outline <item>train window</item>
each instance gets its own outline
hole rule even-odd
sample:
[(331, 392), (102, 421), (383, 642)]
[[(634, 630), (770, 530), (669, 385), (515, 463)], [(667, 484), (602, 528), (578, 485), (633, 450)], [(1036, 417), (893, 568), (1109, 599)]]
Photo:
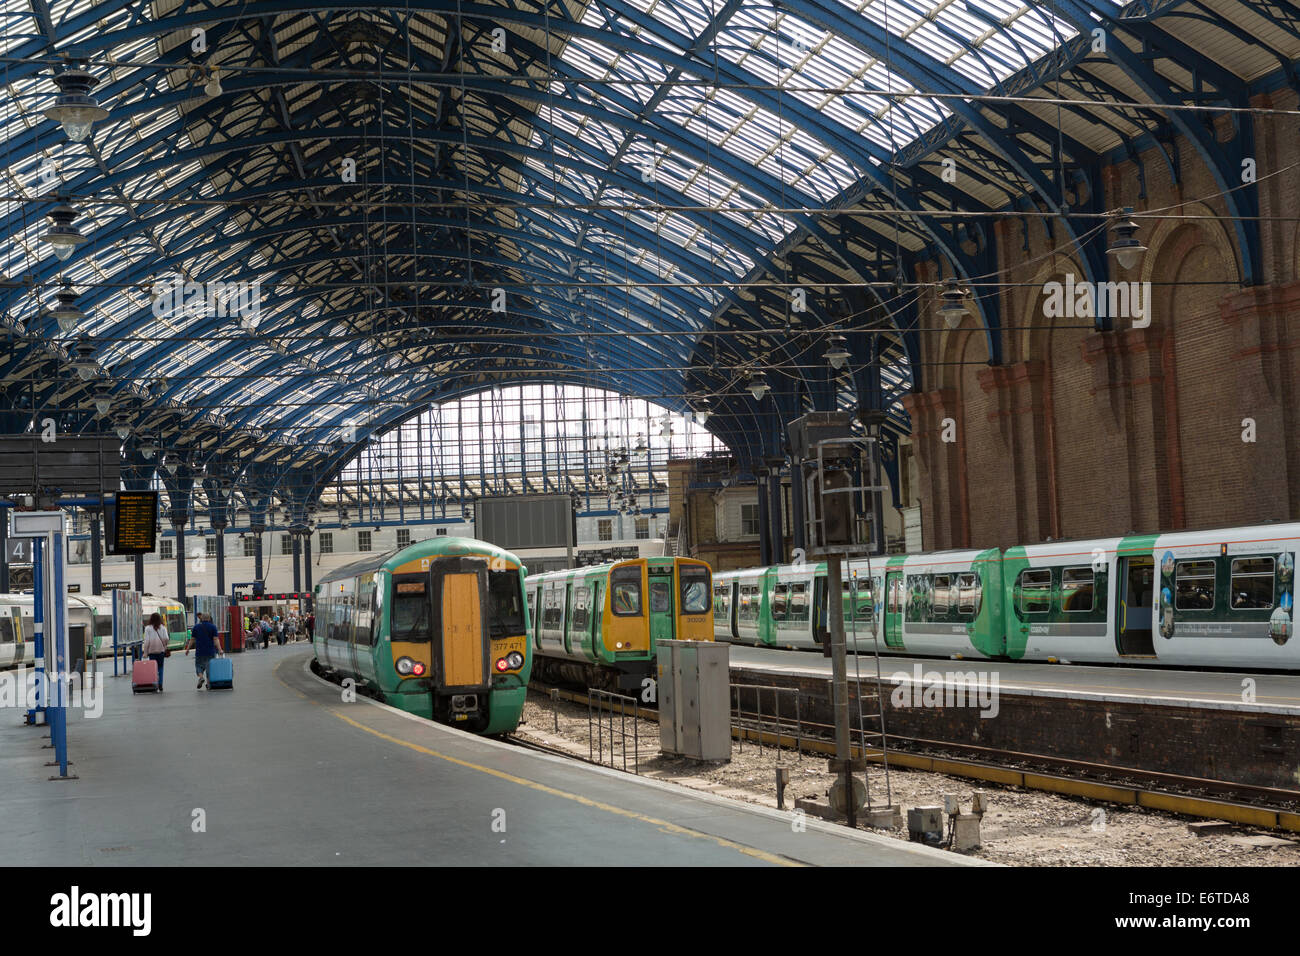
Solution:
[(900, 612), (902, 600), (902, 582), (900, 578), (896, 577), (890, 583), (888, 598), (888, 613), (895, 614)]
[(865, 578), (856, 578), (850, 581), (844, 592), (846, 601), (852, 602), (856, 597), (856, 615), (852, 603), (845, 605), (848, 609), (847, 619), (851, 619), (855, 616), (858, 621), (867, 621), (871, 619), (872, 609), (873, 580)]
[(933, 611), (936, 616), (948, 614), (952, 605), (951, 596), (952, 578), (948, 575), (941, 575), (933, 577)]
[(642, 615), (641, 569), (638, 564), (616, 568), (611, 573), (612, 611), (615, 616), (638, 616)]
[(804, 582), (791, 585), (789, 609), (789, 620), (794, 621), (808, 621), (809, 610), (808, 605), (807, 586)]
[(1092, 567), (1063, 568), (1060, 599), (1062, 611), (1072, 613), (1091, 612), (1095, 606), (1095, 576)]
[(741, 599), (740, 618), (746, 620), (757, 620), (760, 608), (760, 600), (757, 586), (744, 586), (741, 590), (742, 594)]
[(166, 616), (166, 623), (167, 629), (171, 635), (183, 634), (187, 630), (186, 619), (184, 612), (169, 612)]
[(680, 607), (683, 614), (706, 614), (710, 608), (710, 575), (707, 569), (697, 566), (681, 566), (679, 572), (681, 595)]
[(94, 632), (96, 636), (105, 637), (111, 637), (113, 627), (113, 623), (111, 614), (101, 614), (95, 616), (94, 623)]
[(1178, 610), (1192, 610), (1201, 611), (1212, 610), (1215, 604), (1216, 562), (1213, 560), (1179, 561), (1176, 568), (1176, 586), (1175, 605)]
[(1254, 557), (1233, 560), (1231, 566), (1231, 606), (1233, 610), (1270, 609), (1274, 606), (1274, 557)]
[(714, 613), (715, 618), (725, 618), (729, 616), (730, 608), (730, 589), (728, 585), (719, 585), (714, 588), (714, 597), (713, 601)]
[(519, 635), (525, 633), (525, 622), (524, 599), (521, 579), (518, 570), (505, 570), (503, 571), (490, 571), (488, 575), (489, 585), (490, 637)]
[(788, 610), (788, 585), (782, 584), (777, 584), (774, 588), (772, 602), (772, 619), (778, 621), (783, 621), (786, 619)]
[(670, 583), (665, 580), (656, 580), (651, 583), (650, 590), (650, 612), (655, 613), (666, 613), (671, 612), (671, 590)]
[(1051, 569), (1032, 570), (1027, 569), (1021, 572), (1018, 582), (1020, 609), (1023, 613), (1043, 613), (1051, 610)]
[(908, 597), (905, 612), (905, 619), (910, 622), (923, 620), (929, 609), (930, 605), (929, 578), (925, 575), (907, 575), (907, 582)]
[(393, 597), (390, 608), (390, 641), (431, 642), (431, 607), (427, 591), (428, 582), (425, 574), (397, 575), (393, 577)]
[(981, 589), (979, 580), (977, 575), (973, 573), (964, 573), (958, 576), (958, 614), (965, 616), (977, 616), (981, 601)]
[(4, 609), (5, 613), (0, 618), (0, 643), (15, 643), (15, 638), (12, 619), (7, 615), (7, 609)]
[(577, 587), (574, 592), (574, 611), (570, 624), (570, 632), (584, 631), (588, 626), (589, 621), (588, 604), (590, 596), (590, 589), (586, 587)]

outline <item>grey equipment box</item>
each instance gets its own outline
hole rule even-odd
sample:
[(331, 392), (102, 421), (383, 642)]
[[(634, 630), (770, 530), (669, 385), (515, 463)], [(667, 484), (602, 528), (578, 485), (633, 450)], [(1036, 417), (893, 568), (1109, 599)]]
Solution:
[(658, 641), (658, 679), (657, 683), (662, 753), (708, 761), (727, 761), (731, 756), (729, 644), (704, 641), (673, 641)]

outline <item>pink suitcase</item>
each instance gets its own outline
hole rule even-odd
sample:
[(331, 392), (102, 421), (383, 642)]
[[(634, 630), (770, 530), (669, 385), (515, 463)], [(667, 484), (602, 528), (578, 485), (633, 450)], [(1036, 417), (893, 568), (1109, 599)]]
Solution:
[(132, 689), (134, 694), (143, 691), (158, 691), (158, 678), (157, 661), (147, 659), (134, 662), (132, 673)]

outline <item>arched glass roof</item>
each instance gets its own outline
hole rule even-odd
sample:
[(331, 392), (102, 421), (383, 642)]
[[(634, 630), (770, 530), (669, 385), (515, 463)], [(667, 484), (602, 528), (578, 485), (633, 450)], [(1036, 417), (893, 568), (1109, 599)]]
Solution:
[[(112, 416), (205, 464), (318, 495), (362, 441), (438, 404), (489, 388), (564, 381), (655, 400), (682, 413), (704, 398), (717, 410), (709, 428), (746, 460), (781, 450), (781, 423), (816, 405), (883, 410), (890, 432), (909, 430), (900, 395), (918, 386), (919, 262), (942, 262), (942, 273), (976, 278), (998, 261), (986, 214), (1055, 213), (1062, 242), (1079, 242), (1091, 269), (1105, 266), (1094, 223), (1102, 157), (1181, 134), (1223, 178), (1235, 160), (1197, 120), (1162, 105), (1245, 102), (1250, 83), (1300, 54), (1295, 25), (1271, 5), (1205, 0), (1196, 20), (1180, 18), (1178, 2), (959, 0), (672, 0), (353, 3), (78, 0), (0, 0), (4, 81), (3, 324), (8, 333), (4, 401), (15, 422), (34, 401), (83, 431), (105, 427), (89, 406), (96, 387), (114, 397)], [(93, 95), (111, 112), (85, 143), (73, 143), (43, 113), (55, 96), (53, 75), (81, 62), (99, 81)], [(159, 286), (169, 275), (203, 290), (218, 282), (255, 290), (256, 310), (239, 316), (157, 309)], [(56, 202), (71, 202), (86, 241), (62, 264), (39, 239)], [(87, 319), (65, 334), (48, 311), (60, 282), (69, 282)], [(88, 383), (62, 372), (78, 336), (87, 336), (99, 369)], [(822, 356), (833, 331), (847, 332), (852, 359), (845, 376), (829, 375)], [(973, 300), (997, 361), (997, 291)], [(772, 397), (755, 402), (744, 386), (758, 368), (772, 377)]]

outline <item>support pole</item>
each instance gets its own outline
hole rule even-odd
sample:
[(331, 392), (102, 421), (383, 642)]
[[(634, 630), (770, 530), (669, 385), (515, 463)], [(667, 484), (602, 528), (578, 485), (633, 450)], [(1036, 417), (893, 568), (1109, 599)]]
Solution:
[(768, 510), (768, 496), (766, 492), (764, 470), (756, 471), (760, 559), (760, 566), (768, 566), (774, 564), (773, 555), (770, 538), (770, 528)]
[(304, 581), (305, 591), (309, 596), (306, 600), (306, 609), (309, 614), (315, 605), (311, 596), (313, 591), (312, 568), (311, 564), (312, 558), (311, 534), (309, 530), (303, 537), (304, 573)]
[(97, 596), (101, 595), (103, 590), (102, 584), (103, 550), (101, 522), (102, 510), (96, 508), (91, 511), (92, 576), (91, 593)]
[(185, 522), (172, 522), (176, 534), (177, 594), (183, 607), (189, 610), (186, 601), (187, 588), (186, 575), (185, 532)]
[(224, 527), (217, 527), (216, 532), (216, 594), (221, 595), (226, 595), (225, 580), (225, 558)]
[(292, 551), (293, 561), (293, 591), (296, 593), (301, 593), (302, 587), (301, 565), (302, 551), (302, 536), (295, 530), (291, 530)]
[(8, 532), (10, 508), (0, 508), (0, 593), (10, 593), (10, 585), (9, 567), (7, 553)]
[(851, 827), (856, 827), (856, 809), (853, 797), (853, 779), (851, 765), (845, 624), (843, 614), (842, 557), (838, 552), (827, 555), (827, 599), (829, 604), (832, 654), (833, 709), (836, 759), (839, 763), (843, 790), (846, 802), (847, 823)]
[(793, 548), (806, 553), (807, 549), (807, 539), (805, 523), (805, 501), (806, 493), (802, 462), (796, 457), (791, 457), (789, 470), (791, 478), (790, 493), (793, 529), (792, 527)]
[(784, 564), (787, 560), (784, 536), (782, 498), (782, 484), (780, 474), (780, 461), (770, 463), (768, 482), (769, 503), (768, 508), (771, 531), (770, 544), (773, 564)]

